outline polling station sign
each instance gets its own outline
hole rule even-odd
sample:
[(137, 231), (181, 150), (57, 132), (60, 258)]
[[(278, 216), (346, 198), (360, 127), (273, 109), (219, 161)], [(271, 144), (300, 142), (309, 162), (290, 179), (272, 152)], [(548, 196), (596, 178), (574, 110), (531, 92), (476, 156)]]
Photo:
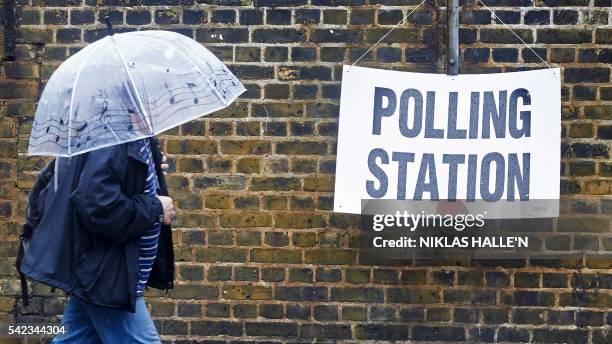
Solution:
[(374, 199), (407, 200), (459, 200), (489, 203), (537, 200), (555, 200), (559, 199), (561, 114), (560, 101), (560, 69), (549, 69), (491, 74), (443, 75), (393, 71), (351, 66), (343, 68), (334, 203), (334, 212), (361, 213), (361, 200)]

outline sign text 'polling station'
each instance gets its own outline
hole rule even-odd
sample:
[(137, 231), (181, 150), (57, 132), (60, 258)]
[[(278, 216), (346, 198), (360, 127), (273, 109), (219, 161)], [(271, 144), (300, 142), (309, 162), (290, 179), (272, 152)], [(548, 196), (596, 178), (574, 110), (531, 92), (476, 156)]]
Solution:
[(481, 200), (489, 202), (540, 199), (559, 199), (560, 131), (560, 81), (558, 69), (492, 74), (450, 76), (382, 70), (345, 65), (343, 73), (338, 145), (334, 210), (340, 212), (359, 213), (361, 199), (430, 200)]

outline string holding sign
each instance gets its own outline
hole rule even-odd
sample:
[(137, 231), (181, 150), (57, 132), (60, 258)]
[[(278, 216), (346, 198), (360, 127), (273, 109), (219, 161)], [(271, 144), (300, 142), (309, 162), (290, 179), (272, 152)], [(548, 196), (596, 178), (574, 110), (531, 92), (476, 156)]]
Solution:
[(542, 61), (549, 68), (553, 68), (535, 51), (513, 30), (500, 18), (483, 2), (481, 0), (477, 0), (478, 2), (482, 4), (483, 7), (491, 13), (493, 19), (497, 19), (505, 28), (514, 34), (518, 40)]
[[(477, 0), (478, 3), (482, 4), (483, 7), (491, 13), (493, 19), (498, 20), (504, 27), (506, 29), (513, 33), (514, 36), (526, 47), (545, 64), (549, 68), (554, 68), (545, 60), (528, 44), (507, 24), (500, 18), (496, 15), (494, 11), (487, 6), (482, 0)], [(426, 0), (422, 0), (419, 4), (410, 11), (397, 23), (390, 29), (376, 42), (369, 47), (356, 61), (351, 64), (351, 66), (354, 66), (385, 39), (392, 32), (398, 27), (406, 21), (408, 17), (418, 9)]]
[(354, 66), (364, 57), (374, 48), (380, 43), (393, 31), (400, 25), (413, 13), (427, 0), (422, 0), (419, 4), (408, 13), (394, 26), (386, 33), (375, 43), (370, 46), (351, 66)]

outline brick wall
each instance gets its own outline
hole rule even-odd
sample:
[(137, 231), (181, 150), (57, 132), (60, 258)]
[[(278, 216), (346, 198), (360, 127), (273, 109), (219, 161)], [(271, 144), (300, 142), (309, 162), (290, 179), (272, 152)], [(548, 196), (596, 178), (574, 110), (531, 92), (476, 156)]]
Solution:
[[(118, 32), (152, 27), (178, 31), (201, 42), (227, 63), (249, 90), (230, 108), (181, 126), (160, 136), (173, 166), (168, 180), (179, 212), (174, 231), (177, 273), (175, 289), (166, 295), (152, 291), (147, 298), (160, 333), (168, 342), (187, 343), (191, 340), (288, 342), (303, 341), (416, 340), (602, 343), (612, 342), (612, 260), (590, 259), (587, 251), (596, 248), (612, 250), (610, 231), (612, 176), (612, 85), (609, 72), (612, 59), (612, 14), (610, 0), (485, 0), (486, 4), (552, 65), (563, 67), (563, 100), (562, 192), (573, 207), (593, 214), (578, 222), (578, 236), (567, 233), (544, 245), (572, 248), (577, 254), (567, 259), (534, 261), (442, 262), (410, 262), (404, 265), (372, 266), (362, 259), (352, 243), (359, 218), (332, 212), (337, 123), (342, 63), (351, 63), (419, 1), (415, 0), (61, 0), (59, 0), (16, 0), (16, 43), (13, 60), (8, 44), (0, 46), (0, 290), (0, 328), (24, 319), (53, 320), (60, 316), (65, 298), (43, 286), (34, 284), (32, 305), (24, 310), (18, 299), (19, 284), (13, 267), (27, 191), (45, 159), (24, 156), (37, 98), (53, 70), (69, 56), (106, 33), (100, 18), (109, 12)], [(360, 65), (428, 72), (444, 72), (445, 3), (429, 2), (364, 58)], [(544, 65), (486, 10), (466, 0), (461, 11), (461, 73), (498, 72), (540, 67)], [(0, 38), (11, 38), (6, 26)]]

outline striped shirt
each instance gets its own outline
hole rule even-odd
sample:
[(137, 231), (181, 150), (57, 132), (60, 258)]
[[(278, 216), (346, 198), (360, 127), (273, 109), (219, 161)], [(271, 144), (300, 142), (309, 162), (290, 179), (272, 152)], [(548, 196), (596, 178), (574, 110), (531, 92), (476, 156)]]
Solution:
[[(137, 296), (142, 296), (150, 274), (156, 255), (160, 232), (161, 224), (158, 222), (141, 236), (139, 245), (140, 249), (139, 258), (139, 262), (140, 272), (137, 287)], [(140, 147), (140, 152), (143, 158), (147, 163), (148, 167), (148, 171), (146, 180), (144, 194), (150, 196), (156, 196), (158, 184), (157, 176), (151, 150), (149, 143), (149, 138), (138, 140)]]

